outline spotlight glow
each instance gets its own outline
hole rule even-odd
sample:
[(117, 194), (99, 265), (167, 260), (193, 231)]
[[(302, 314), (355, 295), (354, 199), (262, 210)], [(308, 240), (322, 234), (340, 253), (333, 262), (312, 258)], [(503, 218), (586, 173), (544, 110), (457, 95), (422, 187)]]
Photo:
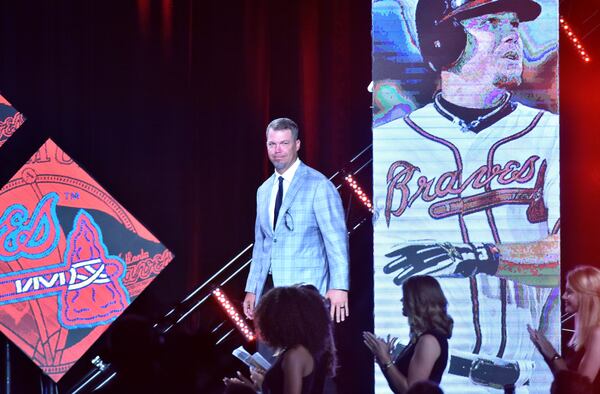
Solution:
[(580, 57), (583, 61), (587, 63), (591, 61), (591, 59), (578, 38), (567, 23), (565, 19), (561, 16), (559, 20), (561, 26), (567, 35), (572, 44), (576, 47), (577, 52), (579, 52)]
[(231, 303), (225, 294), (220, 288), (216, 288), (212, 293), (215, 298), (228, 315), (229, 319), (233, 322), (236, 327), (249, 342), (255, 340), (255, 335), (246, 323), (244, 319), (238, 312), (234, 306)]
[(357, 183), (351, 174), (349, 174), (344, 177), (344, 179), (353, 190), (356, 195), (357, 195), (359, 200), (368, 208), (369, 212), (373, 213), (373, 207), (371, 202), (367, 195)]

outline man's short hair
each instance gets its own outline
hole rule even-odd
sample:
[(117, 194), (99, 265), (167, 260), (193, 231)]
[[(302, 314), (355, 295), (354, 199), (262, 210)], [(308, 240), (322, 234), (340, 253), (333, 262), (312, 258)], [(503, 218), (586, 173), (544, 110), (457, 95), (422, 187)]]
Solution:
[(275, 131), (280, 130), (284, 130), (288, 129), (291, 131), (293, 139), (297, 141), (299, 132), (298, 125), (294, 121), (288, 118), (277, 118), (270, 122), (266, 130), (267, 137), (270, 129)]

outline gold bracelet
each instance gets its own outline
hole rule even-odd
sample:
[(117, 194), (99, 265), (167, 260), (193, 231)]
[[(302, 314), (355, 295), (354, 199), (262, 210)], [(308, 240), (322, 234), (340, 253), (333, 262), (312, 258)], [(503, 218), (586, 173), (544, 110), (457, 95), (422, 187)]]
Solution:
[(390, 361), (383, 365), (381, 365), (381, 369), (384, 371), (386, 371), (393, 365), (394, 365), (393, 361), (390, 360)]

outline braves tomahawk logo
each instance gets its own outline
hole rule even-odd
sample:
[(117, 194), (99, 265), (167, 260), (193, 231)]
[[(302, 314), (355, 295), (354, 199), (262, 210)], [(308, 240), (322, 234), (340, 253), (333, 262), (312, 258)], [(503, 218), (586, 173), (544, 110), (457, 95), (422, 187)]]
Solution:
[[(0, 275), (0, 305), (45, 297), (58, 297), (59, 323), (66, 328), (92, 327), (113, 321), (129, 305), (129, 296), (122, 280), (125, 275), (125, 264), (120, 257), (109, 255), (102, 238), (101, 230), (88, 213), (81, 208), (75, 217), (72, 230), (67, 237), (64, 261), (53, 265), (27, 269)], [(60, 234), (56, 211), (58, 197), (57, 193), (49, 193), (38, 203), (30, 218), (26, 208), (19, 204), (14, 204), (8, 208), (0, 219), (0, 261), (9, 262), (21, 258), (36, 260), (49, 255), (57, 246)]]
[[(509, 187), (492, 189), (490, 184), (494, 181), (500, 185), (505, 186), (512, 184), (523, 184), (532, 180), (536, 173), (536, 163), (541, 157), (532, 155), (522, 163), (512, 160), (504, 164), (483, 165), (476, 170), (463, 181), (462, 171), (449, 171), (430, 179), (423, 175), (416, 178), (416, 190), (411, 190), (412, 182), (416, 174), (420, 172), (420, 168), (406, 161), (397, 161), (391, 164), (387, 173), (387, 190), (385, 208), (386, 221), (389, 227), (391, 216), (399, 217), (419, 198), (425, 202), (433, 202), (429, 208), (429, 213), (432, 218), (439, 219), (459, 214), (466, 215), (502, 205), (511, 204), (528, 205), (527, 212), (527, 219), (532, 223), (538, 223), (547, 220), (548, 213), (543, 200), (543, 192), (547, 163), (543, 160), (538, 171), (534, 187), (530, 188), (516, 187)], [(475, 190), (481, 190), (481, 193), (465, 197), (460, 196), (468, 188)]]

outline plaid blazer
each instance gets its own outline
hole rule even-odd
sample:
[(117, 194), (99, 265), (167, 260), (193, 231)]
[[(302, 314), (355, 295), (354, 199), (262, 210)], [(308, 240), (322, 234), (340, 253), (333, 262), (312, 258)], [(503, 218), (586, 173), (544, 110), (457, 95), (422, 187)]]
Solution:
[(270, 222), (268, 209), (271, 192), (275, 179), (275, 173), (261, 185), (257, 192), (257, 210), (255, 228), (255, 239), (252, 260), (245, 290), (256, 295), (257, 302), (261, 294), (270, 267), (275, 286), (287, 286), (299, 283), (308, 283), (314, 285), (323, 294), (330, 289), (349, 290), (348, 234), (340, 195), (334, 186), (325, 176), (301, 162), (294, 176), (280, 208), (275, 232)]

